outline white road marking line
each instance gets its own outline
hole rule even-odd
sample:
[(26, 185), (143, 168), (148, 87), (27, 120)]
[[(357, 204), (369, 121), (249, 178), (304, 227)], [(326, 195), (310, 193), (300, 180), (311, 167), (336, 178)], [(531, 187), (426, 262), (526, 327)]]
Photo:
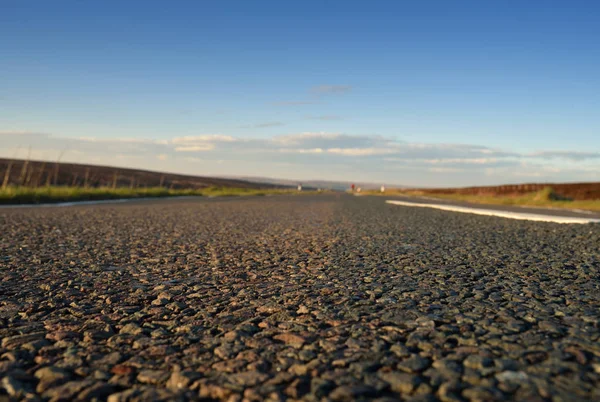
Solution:
[(539, 221), (561, 223), (574, 223), (578, 224), (595, 223), (600, 223), (600, 219), (572, 217), (555, 216), (539, 214), (525, 213), (496, 210), (472, 208), (453, 205), (432, 204), (408, 202), (392, 200), (385, 201), (390, 204), (412, 207), (419, 207), (432, 208), (449, 211), (499, 217), (513, 219)]
[(199, 198), (203, 196), (172, 196), (168, 197), (142, 197), (136, 198), (114, 199), (104, 200), (82, 201), (74, 201), (50, 203), (30, 204), (8, 204), (0, 205), (0, 209), (5, 208), (28, 208), (51, 207), (67, 207), (85, 205), (112, 204), (124, 203), (140, 201), (151, 201), (193, 198)]

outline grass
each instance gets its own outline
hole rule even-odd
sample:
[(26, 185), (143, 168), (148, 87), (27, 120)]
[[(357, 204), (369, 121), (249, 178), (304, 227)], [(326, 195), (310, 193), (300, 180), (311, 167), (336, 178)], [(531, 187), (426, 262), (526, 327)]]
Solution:
[(199, 189), (168, 189), (160, 187), (142, 188), (114, 188), (106, 187), (92, 188), (61, 186), (36, 187), (10, 186), (0, 190), (0, 204), (29, 204), (83, 201), (140, 198), (185, 196), (260, 196), (275, 194), (310, 194), (315, 192), (306, 191), (300, 193), (294, 189), (255, 189), (220, 187), (214, 187)]
[(600, 211), (600, 200), (571, 200), (556, 194), (550, 186), (537, 192), (528, 193), (520, 195), (504, 195), (504, 196), (484, 194), (460, 194), (456, 193), (438, 194), (433, 194), (426, 191), (391, 189), (382, 194), (378, 192), (368, 192), (369, 194), (388, 195), (420, 196), (482, 204), (521, 206), (543, 207), (548, 208), (577, 209)]

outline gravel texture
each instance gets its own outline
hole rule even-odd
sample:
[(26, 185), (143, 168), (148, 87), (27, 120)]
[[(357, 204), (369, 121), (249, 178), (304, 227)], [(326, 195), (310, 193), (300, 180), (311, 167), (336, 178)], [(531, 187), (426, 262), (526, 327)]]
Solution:
[(117, 205), (0, 210), (0, 400), (107, 400), (111, 402), (146, 400), (334, 400), (488, 401), (508, 399), (534, 401), (600, 400), (600, 225), (564, 225), (511, 220), (433, 210), (386, 205), (381, 197), (322, 196), (163, 201)]

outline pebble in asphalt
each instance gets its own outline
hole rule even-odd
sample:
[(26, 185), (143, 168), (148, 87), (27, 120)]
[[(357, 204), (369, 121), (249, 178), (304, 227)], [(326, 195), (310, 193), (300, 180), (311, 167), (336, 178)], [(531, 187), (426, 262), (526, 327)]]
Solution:
[(600, 225), (566, 225), (523, 221), (386, 205), (381, 198), (327, 195), (191, 201), (163, 201), (122, 205), (0, 210), (0, 399), (137, 401), (142, 400), (334, 400), (490, 401), (505, 399), (535, 401), (600, 400)]

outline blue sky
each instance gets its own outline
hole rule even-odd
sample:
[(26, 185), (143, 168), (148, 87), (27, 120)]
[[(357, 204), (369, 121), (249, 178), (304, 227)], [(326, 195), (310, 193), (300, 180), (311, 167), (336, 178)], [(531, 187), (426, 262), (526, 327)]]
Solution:
[(0, 8), (0, 156), (25, 156), (30, 145), (32, 157), (54, 159), (65, 148), (64, 160), (202, 174), (267, 176), (300, 179), (356, 180), (426, 186), (488, 184), (508, 182), (600, 180), (600, 3), (579, 1), (455, 1), (313, 1), (293, 2), (271, 1), (57, 1), (2, 0)]

